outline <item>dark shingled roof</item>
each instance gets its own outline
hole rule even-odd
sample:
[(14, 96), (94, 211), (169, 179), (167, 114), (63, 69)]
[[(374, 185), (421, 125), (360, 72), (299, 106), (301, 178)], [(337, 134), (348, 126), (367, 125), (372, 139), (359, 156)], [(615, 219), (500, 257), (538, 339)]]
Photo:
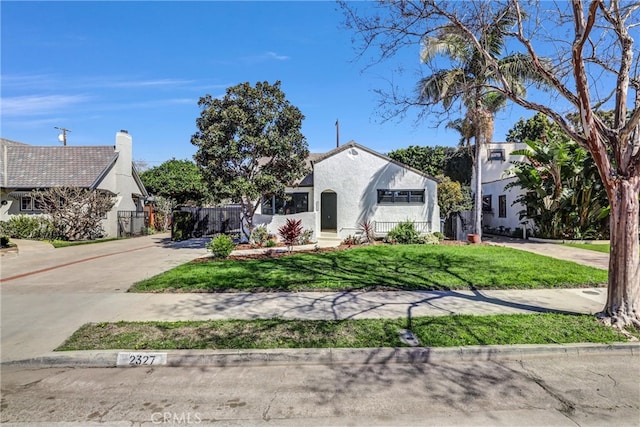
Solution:
[(0, 143), (2, 150), (0, 161), (1, 186), (6, 188), (23, 189), (42, 188), (64, 186), (72, 186), (88, 188), (93, 188), (114, 164), (118, 154), (113, 146), (32, 146), (2, 139)]

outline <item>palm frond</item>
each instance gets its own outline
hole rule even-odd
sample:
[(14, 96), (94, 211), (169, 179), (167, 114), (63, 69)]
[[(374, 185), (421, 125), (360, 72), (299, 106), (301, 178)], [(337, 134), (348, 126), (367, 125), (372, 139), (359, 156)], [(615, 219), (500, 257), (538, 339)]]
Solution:
[(421, 79), (418, 83), (417, 88), (418, 99), (422, 102), (442, 102), (445, 109), (462, 94), (464, 90), (465, 81), (464, 76), (464, 70), (458, 69), (452, 69), (450, 70), (440, 70), (428, 77)]

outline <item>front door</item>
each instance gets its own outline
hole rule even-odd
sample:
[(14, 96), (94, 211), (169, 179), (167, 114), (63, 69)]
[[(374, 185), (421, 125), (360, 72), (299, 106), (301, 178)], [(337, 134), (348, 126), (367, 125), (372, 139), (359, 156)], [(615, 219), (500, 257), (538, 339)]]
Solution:
[(321, 195), (321, 231), (330, 231), (337, 232), (337, 194), (333, 192), (323, 192)]

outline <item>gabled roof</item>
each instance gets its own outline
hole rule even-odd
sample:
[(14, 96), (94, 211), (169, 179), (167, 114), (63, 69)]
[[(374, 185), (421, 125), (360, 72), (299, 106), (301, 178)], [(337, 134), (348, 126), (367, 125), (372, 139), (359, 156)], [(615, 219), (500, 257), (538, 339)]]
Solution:
[(387, 156), (377, 152), (364, 146), (358, 144), (354, 141), (350, 141), (349, 143), (340, 146), (330, 151), (319, 156), (312, 160), (312, 164), (318, 163), (341, 152), (351, 148), (356, 148), (378, 157), (396, 165), (400, 167), (404, 168), (424, 177), (432, 180), (437, 182), (437, 179), (417, 169), (411, 167), (405, 164), (398, 161), (394, 160)]
[(113, 146), (32, 146), (2, 139), (0, 143), (1, 150), (0, 157), (0, 185), (5, 188), (20, 189), (27, 189), (66, 186), (71, 186), (87, 188), (95, 188), (117, 160), (118, 155)]

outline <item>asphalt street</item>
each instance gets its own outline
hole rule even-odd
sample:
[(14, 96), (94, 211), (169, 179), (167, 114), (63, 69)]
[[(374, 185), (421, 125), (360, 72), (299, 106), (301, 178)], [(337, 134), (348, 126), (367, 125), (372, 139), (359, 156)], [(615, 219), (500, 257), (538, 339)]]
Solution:
[(524, 357), (519, 360), (450, 362), (446, 361), (408, 364), (362, 364), (152, 368), (48, 368), (2, 367), (2, 403), (1, 422), (5, 425), (48, 425), (82, 426), (101, 425), (136, 426), (170, 425), (277, 426), (612, 426), (620, 427), (635, 426), (640, 422), (638, 356), (593, 354), (576, 359), (572, 357)]

